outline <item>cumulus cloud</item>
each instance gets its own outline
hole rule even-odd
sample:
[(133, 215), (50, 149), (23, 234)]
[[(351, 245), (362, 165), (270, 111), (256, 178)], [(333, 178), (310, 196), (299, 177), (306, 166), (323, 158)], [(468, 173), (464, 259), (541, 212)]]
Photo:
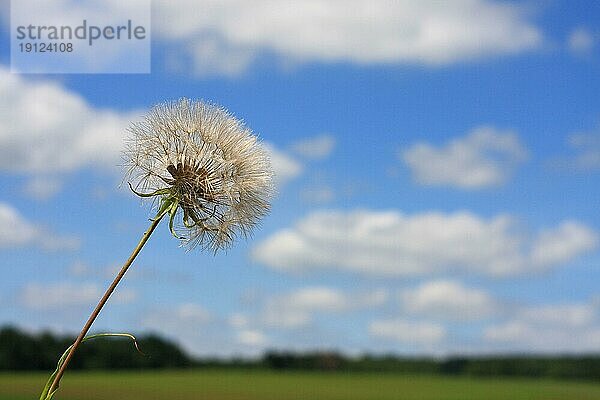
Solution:
[(162, 331), (172, 333), (182, 330), (193, 331), (206, 324), (211, 321), (212, 317), (210, 313), (201, 305), (193, 303), (184, 303), (168, 309), (159, 309), (145, 315), (141, 323), (143, 327)]
[(332, 135), (326, 134), (304, 139), (296, 142), (292, 144), (292, 150), (296, 153), (304, 157), (312, 159), (323, 159), (329, 156), (335, 147), (335, 139)]
[(438, 280), (424, 283), (415, 288), (402, 291), (400, 295), (402, 308), (411, 314), (420, 315), (438, 319), (462, 321), (486, 318), (494, 315), (499, 310), (500, 306), (485, 290), (466, 287), (459, 282), (448, 280)]
[(561, 168), (577, 172), (595, 172), (600, 170), (600, 127), (595, 130), (590, 132), (574, 133), (568, 136), (567, 143), (573, 153), (572, 155), (558, 159), (552, 160), (552, 165)]
[(293, 158), (269, 143), (264, 143), (264, 145), (269, 152), (272, 165), (275, 175), (275, 180), (278, 185), (282, 185), (299, 176), (303, 170), (303, 166)]
[(274, 301), (275, 304), (280, 304), (286, 307), (294, 307), (305, 310), (312, 310), (338, 312), (349, 306), (349, 299), (341, 292), (335, 289), (324, 287), (306, 287), (298, 290), (281, 297)]
[(290, 310), (284, 310), (287, 312), (283, 313), (278, 308), (272, 307), (274, 308), (268, 308), (264, 310), (257, 324), (270, 328), (285, 329), (294, 329), (306, 326), (310, 324), (312, 320), (311, 314), (307, 311), (294, 309)]
[(584, 54), (590, 51), (594, 46), (596, 42), (596, 37), (592, 32), (585, 28), (581, 27), (575, 29), (570, 33), (568, 37), (567, 42), (568, 49), (572, 52), (576, 54)]
[(390, 340), (412, 345), (424, 346), (436, 344), (442, 341), (447, 335), (446, 329), (442, 325), (423, 321), (412, 321), (401, 319), (388, 319), (386, 320), (377, 320), (370, 323), (369, 328), (369, 332), (373, 337)]
[[(153, 36), (167, 43), (172, 50), (168, 56), (168, 62), (180, 66), (187, 63), (194, 66), (193, 72), (200, 76), (213, 75), (239, 76), (263, 55), (273, 55), (287, 65), (314, 62), (349, 62), (361, 65), (378, 64), (410, 64), (437, 66), (497, 56), (516, 54), (540, 48), (544, 41), (544, 35), (531, 19), (527, 8), (513, 3), (484, 0), (459, 0), (451, 2), (439, 2), (434, 0), (381, 2), (362, 0), (337, 1), (313, 0), (299, 2), (290, 0), (279, 1), (257, 0), (250, 2), (242, 0), (211, 1), (181, 0), (171, 1), (153, 1)], [(107, 2), (100, 11), (86, 8), (86, 4), (68, 5), (72, 12), (67, 19), (73, 23), (80, 23), (83, 16), (95, 15), (104, 20), (125, 7), (139, 7), (139, 3)], [(47, 7), (40, 7), (30, 13), (45, 12)], [(4, 17), (8, 18), (7, 10), (1, 7)], [(173, 57), (180, 57), (183, 61), (173, 62)]]
[(600, 345), (600, 324), (598, 320), (598, 307), (591, 303), (569, 303), (523, 307), (509, 320), (486, 328), (483, 335), (485, 340), (488, 344), (501, 349), (508, 349), (512, 351), (545, 352), (555, 353), (560, 352), (584, 352), (595, 351)]
[(94, 109), (79, 95), (54, 82), (46, 80), (28, 80), (17, 74), (12, 74), (4, 68), (0, 68), (0, 137), (0, 170), (8, 172), (18, 172), (42, 174), (68, 172), (86, 166), (115, 167), (118, 163), (125, 129), (134, 115), (139, 118), (139, 113), (121, 113), (110, 110)]
[[(530, 19), (526, 8), (512, 3), (478, 0), (463, 0), (450, 2), (418, 1), (373, 2), (366, 0), (355, 0), (340, 2), (322, 0), (273, 2), (266, 0), (253, 1), (231, 0), (222, 2), (183, 0), (175, 1), (154, 1), (153, 31), (164, 40), (179, 44), (197, 61), (195, 72), (201, 75), (219, 74), (234, 76), (243, 72), (262, 55), (271, 54), (288, 63), (327, 62), (350, 62), (358, 64), (409, 64), (442, 65), (494, 56), (520, 53), (539, 47), (544, 41), (542, 32)], [(188, 11), (201, 8), (199, 13)]]
[(302, 199), (306, 202), (310, 204), (319, 204), (328, 203), (334, 200), (336, 196), (335, 192), (331, 187), (323, 185), (324, 186), (312, 186), (303, 188), (300, 193)]
[[(196, 76), (201, 77), (219, 75), (231, 77), (241, 76), (252, 63), (255, 57), (255, 49), (248, 47), (231, 44), (227, 41), (221, 38), (210, 35), (203, 36), (202, 39), (186, 43), (181, 51), (191, 63), (188, 64), (179, 62), (175, 70), (178, 72), (189, 72), (188, 66), (192, 64), (194, 68), (192, 71)], [(171, 62), (181, 60), (181, 54), (172, 54)]]
[(249, 356), (257, 356), (270, 343), (269, 338), (262, 330), (255, 327), (249, 326), (249, 320), (242, 314), (235, 314), (228, 319), (210, 311), (200, 304), (195, 303), (174, 304), (168, 307), (162, 306), (148, 312), (141, 317), (140, 325), (145, 329), (158, 332), (177, 342), (192, 354), (204, 357), (229, 357), (242, 355)]
[(452, 140), (442, 147), (435, 147), (427, 143), (418, 143), (401, 151), (400, 157), (412, 171), (413, 177), (417, 182), (426, 185), (442, 185), (453, 186), (465, 189), (475, 189), (503, 184), (509, 179), (515, 168), (527, 158), (527, 152), (516, 134), (510, 131), (504, 131), (491, 127), (480, 127), (473, 130), (466, 136)]
[(327, 268), (383, 276), (423, 275), (448, 272), (464, 272), (495, 276), (505, 276), (546, 271), (596, 248), (599, 240), (598, 235), (592, 228), (575, 221), (567, 221), (535, 235), (530, 235), (523, 231), (515, 218), (506, 215), (484, 218), (467, 211), (451, 213), (429, 212), (408, 216), (398, 211), (372, 211), (368, 210), (340, 211), (331, 210), (310, 213), (292, 227), (276, 232), (257, 245), (252, 252), (252, 259), (278, 270), (292, 272), (312, 271)]
[[(30, 283), (24, 286), (19, 294), (19, 300), (22, 305), (30, 309), (37, 310), (59, 310), (69, 307), (90, 306), (99, 300), (104, 291), (97, 285), (93, 283), (83, 283), (59, 282), (46, 284), (34, 283)], [(115, 293), (114, 297), (111, 302), (123, 304), (131, 302), (136, 299), (136, 292), (130, 289), (122, 289)]]
[(387, 293), (383, 290), (377, 290), (370, 292), (346, 293), (334, 288), (319, 286), (298, 289), (289, 293), (272, 298), (267, 301), (261, 314), (258, 319), (259, 324), (269, 327), (286, 329), (303, 327), (311, 323), (315, 314), (324, 313), (332, 313), (336, 314), (375, 307), (384, 303), (387, 298)]
[(17, 210), (5, 203), (0, 203), (0, 247), (12, 247), (21, 246), (33, 242), (37, 239), (39, 234), (36, 226), (27, 221), (19, 214)]
[(26, 246), (36, 246), (48, 251), (63, 250), (73, 250), (79, 247), (81, 241), (76, 237), (59, 235), (48, 230), (35, 223), (31, 222), (26, 219), (13, 207), (5, 203), (0, 203), (0, 248), (14, 248)]
[(250, 321), (248, 317), (245, 315), (241, 313), (235, 313), (228, 318), (228, 321), (229, 325), (235, 328), (243, 328), (249, 325)]
[[(120, 156), (127, 128), (132, 120), (139, 120), (143, 114), (141, 110), (125, 113), (94, 108), (79, 95), (63, 87), (59, 83), (47, 80), (28, 80), (17, 74), (12, 74), (0, 66), (0, 171), (18, 173), (27, 173), (34, 177), (22, 188), (26, 194), (39, 199), (47, 198), (57, 193), (62, 185), (58, 175), (87, 167), (94, 167), (103, 170), (113, 170), (120, 162)], [(302, 171), (302, 165), (291, 157), (267, 142), (265, 145), (270, 152), (273, 165), (278, 182), (282, 184), (298, 176)], [(51, 179), (46, 176), (50, 173), (54, 174)]]
[(567, 262), (579, 254), (583, 253), (596, 247), (598, 240), (598, 235), (587, 227), (575, 221), (565, 221), (555, 228), (541, 231), (534, 243), (531, 252), (531, 260), (534, 265), (544, 266)]
[(594, 322), (596, 318), (597, 311), (597, 307), (590, 303), (570, 303), (566, 304), (561, 304), (543, 305), (523, 307), (517, 313), (517, 319), (533, 324), (542, 325), (568, 326), (573, 328), (586, 326)]
[(63, 184), (60, 179), (40, 176), (34, 177), (26, 182), (22, 189), (24, 194), (35, 199), (40, 200), (46, 200), (52, 197), (58, 193), (62, 188)]
[(242, 330), (237, 332), (236, 339), (238, 343), (246, 346), (257, 347), (262, 347), (268, 343), (268, 339), (266, 335), (262, 332), (257, 330)]

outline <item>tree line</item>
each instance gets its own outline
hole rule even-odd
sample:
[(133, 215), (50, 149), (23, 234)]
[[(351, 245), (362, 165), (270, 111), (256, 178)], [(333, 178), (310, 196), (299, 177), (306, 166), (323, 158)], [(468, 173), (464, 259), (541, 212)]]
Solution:
[(566, 379), (577, 379), (600, 380), (600, 354), (580, 355), (558, 355), (552, 356), (530, 355), (504, 355), (461, 357), (450, 357), (446, 359), (401, 357), (395, 355), (383, 356), (364, 356), (357, 358), (349, 358), (336, 353), (313, 353), (303, 354), (283, 352), (268, 352), (263, 359), (263, 363), (270, 368), (285, 370), (331, 370), (342, 371), (419, 374), (457, 375), (487, 377), (509, 376), (514, 377), (540, 377)]
[[(457, 375), (494, 377), (499, 376), (545, 377), (550, 378), (600, 380), (600, 354), (552, 356), (516, 355), (477, 357), (451, 357), (446, 359), (402, 357), (396, 355), (351, 357), (335, 352), (306, 352), (266, 351), (262, 358), (251, 360), (241, 358), (225, 359), (199, 359), (186, 354), (178, 345), (156, 335), (148, 335), (137, 338), (143, 355), (136, 351), (131, 341), (120, 339), (98, 339), (87, 342), (79, 348), (69, 368), (74, 369), (140, 369), (177, 368), (240, 368), (280, 370), (332, 371), (388, 373)], [(50, 370), (54, 369), (58, 358), (73, 341), (73, 336), (58, 336), (47, 332), (31, 334), (13, 327), (5, 327), (0, 330), (0, 371)]]
[[(191, 366), (194, 362), (178, 346), (155, 335), (149, 335), (139, 338), (139, 347), (144, 354), (139, 353), (130, 340), (117, 338), (98, 339), (86, 342), (79, 347), (69, 366), (70, 369), (124, 369), (147, 368), (179, 368)], [(37, 334), (30, 334), (13, 327), (5, 327), (0, 330), (0, 370), (53, 370), (60, 356), (74, 341), (74, 336), (58, 336), (48, 332)]]

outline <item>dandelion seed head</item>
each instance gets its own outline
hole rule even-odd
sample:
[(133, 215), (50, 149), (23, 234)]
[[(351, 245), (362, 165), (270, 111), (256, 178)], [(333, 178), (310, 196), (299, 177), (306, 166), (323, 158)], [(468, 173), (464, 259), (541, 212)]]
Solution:
[(153, 107), (143, 120), (132, 124), (129, 129), (131, 136), (124, 153), (126, 172), (125, 179), (137, 193), (152, 194), (153, 198), (176, 202), (177, 211), (172, 216), (173, 231), (187, 248), (200, 247), (216, 250), (229, 247), (237, 236), (248, 236), (256, 224), (270, 209), (269, 201), (273, 191), (273, 174), (268, 152), (245, 125), (221, 107), (208, 103), (183, 98), (177, 101), (160, 104)]

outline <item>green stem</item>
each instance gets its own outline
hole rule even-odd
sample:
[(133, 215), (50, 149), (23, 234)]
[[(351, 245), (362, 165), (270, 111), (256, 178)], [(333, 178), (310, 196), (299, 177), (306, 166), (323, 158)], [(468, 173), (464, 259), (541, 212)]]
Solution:
[(64, 374), (69, 363), (78, 347), (81, 343), (103, 307), (137, 256), (157, 226), (164, 215), (168, 212), (168, 208), (163, 205), (149, 227), (144, 234), (128, 259), (102, 297), (94, 310), (88, 319), (79, 335), (71, 347), (63, 363), (57, 372), (53, 382), (48, 391), (48, 394), (52, 394), (58, 388), (60, 380)]

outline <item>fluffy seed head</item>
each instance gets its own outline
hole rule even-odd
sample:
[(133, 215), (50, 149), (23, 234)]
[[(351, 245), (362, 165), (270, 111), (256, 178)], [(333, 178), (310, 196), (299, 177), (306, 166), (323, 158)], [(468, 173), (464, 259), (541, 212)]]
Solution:
[(158, 205), (170, 204), (171, 228), (174, 235), (191, 248), (197, 245), (214, 250), (228, 247), (238, 235), (246, 236), (270, 208), (269, 200), (273, 190), (273, 173), (267, 151), (246, 126), (221, 107), (212, 104), (184, 99), (154, 106), (142, 121), (132, 124), (129, 129), (132, 136), (124, 153), (127, 170), (125, 178), (137, 194), (159, 200)]

